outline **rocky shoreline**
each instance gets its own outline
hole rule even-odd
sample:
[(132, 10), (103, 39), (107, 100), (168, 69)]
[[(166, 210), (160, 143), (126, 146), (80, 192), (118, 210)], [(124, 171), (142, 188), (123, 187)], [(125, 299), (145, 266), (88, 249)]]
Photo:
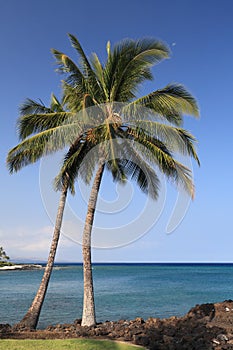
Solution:
[(1, 271), (18, 270), (34, 270), (43, 269), (43, 266), (38, 264), (16, 264), (12, 265), (8, 265), (2, 266), (0, 267), (0, 271), (3, 270)]
[(213, 349), (218, 350), (233, 350), (233, 300), (228, 300), (221, 303), (213, 303), (197, 305), (193, 308), (183, 317), (171, 317), (167, 319), (150, 318), (146, 320), (139, 318), (130, 321), (122, 320), (116, 322), (108, 321), (98, 324), (94, 327), (82, 327), (80, 318), (72, 324), (59, 324), (55, 326), (49, 326), (44, 330), (29, 331), (16, 329), (16, 327), (8, 325), (0, 325), (0, 338), (5, 339), (9, 338), (20, 339), (30, 338), (31, 339), (57, 339), (86, 337), (90, 338), (118, 340), (130, 342), (134, 344), (141, 345), (150, 350), (209, 350)]

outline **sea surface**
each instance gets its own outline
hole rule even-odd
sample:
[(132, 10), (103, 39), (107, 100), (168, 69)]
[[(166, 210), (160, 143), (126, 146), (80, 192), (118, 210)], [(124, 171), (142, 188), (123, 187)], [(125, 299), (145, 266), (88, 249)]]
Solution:
[[(93, 269), (96, 309), (97, 323), (108, 320), (133, 319), (140, 316), (146, 319), (150, 317), (166, 318), (172, 316), (182, 316), (192, 307), (198, 304), (210, 302), (219, 302), (233, 298), (233, 264), (94, 264)], [(82, 300), (83, 288), (82, 267), (79, 263), (70, 265), (56, 265), (51, 278), (49, 287), (40, 318), (39, 329), (52, 324), (63, 323), (72, 323), (76, 318), (81, 318), (82, 310)], [(0, 271), (0, 284), (1, 288), (0, 307), (0, 323), (8, 323), (12, 325), (21, 319), (30, 305), (40, 283), (43, 271), (35, 270), (31, 271)]]

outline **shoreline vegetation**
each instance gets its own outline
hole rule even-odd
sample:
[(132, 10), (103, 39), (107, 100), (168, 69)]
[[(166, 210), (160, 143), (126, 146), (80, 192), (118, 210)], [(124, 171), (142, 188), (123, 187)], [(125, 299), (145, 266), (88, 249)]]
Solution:
[(86, 338), (99, 340), (104, 339), (127, 342), (133, 344), (145, 347), (146, 349), (173, 350), (187, 349), (200, 350), (207, 350), (214, 349), (218, 350), (229, 349), (233, 349), (233, 300), (227, 300), (220, 303), (210, 303), (194, 306), (184, 317), (172, 317), (164, 319), (154, 318), (149, 318), (145, 320), (139, 317), (134, 320), (107, 321), (102, 323), (98, 323), (94, 326), (81, 326), (81, 319), (75, 320), (73, 324), (60, 324), (53, 326), (49, 326), (45, 329), (41, 330), (37, 330), (17, 329), (17, 326), (12, 326), (5, 324), (0, 324), (0, 339), (81, 339)]
[(43, 269), (44, 267), (40, 264), (18, 264), (10, 263), (7, 263), (0, 265), (0, 271), (20, 270), (34, 270)]
[(40, 264), (32, 263), (22, 263), (11, 261), (10, 257), (7, 255), (3, 247), (1, 245), (0, 247), (0, 271), (20, 270), (36, 270), (41, 269), (44, 267)]

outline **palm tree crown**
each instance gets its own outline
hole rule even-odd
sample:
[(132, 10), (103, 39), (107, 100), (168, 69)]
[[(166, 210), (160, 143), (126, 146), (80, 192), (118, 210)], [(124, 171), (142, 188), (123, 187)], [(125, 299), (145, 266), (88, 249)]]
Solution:
[[(121, 137), (137, 137), (137, 141), (144, 140), (146, 136), (162, 136), (162, 142), (167, 143), (167, 149), (172, 148), (177, 151), (188, 154), (198, 160), (193, 144), (195, 140), (191, 134), (181, 128), (184, 113), (198, 116), (198, 108), (195, 100), (187, 90), (179, 84), (171, 84), (162, 89), (157, 90), (143, 97), (136, 98), (136, 93), (142, 82), (152, 79), (151, 67), (155, 64), (168, 57), (169, 51), (165, 44), (153, 39), (125, 40), (115, 45), (112, 51), (109, 41), (107, 45), (107, 59), (104, 67), (94, 53), (89, 61), (79, 42), (73, 35), (69, 35), (72, 44), (79, 56), (79, 65), (75, 64), (67, 55), (56, 50), (52, 50), (58, 64), (58, 70), (67, 75), (63, 83), (63, 93), (62, 104), (52, 95), (53, 108), (48, 108), (32, 100), (27, 100), (21, 109), (22, 116), (18, 122), (19, 138), (24, 141), (9, 152), (8, 159), (9, 172), (18, 171), (21, 167), (36, 161), (42, 156), (56, 151), (70, 145), (77, 147), (78, 140), (83, 144), (83, 139), (92, 140), (93, 146), (105, 137), (106, 141), (116, 136)], [(104, 108), (94, 109), (94, 116), (88, 115), (88, 120), (84, 121), (82, 111), (92, 106), (96, 107), (104, 105)], [(117, 106), (116, 102), (123, 103), (120, 119), (117, 124), (112, 116), (116, 116), (113, 105)], [(148, 122), (148, 111), (153, 115)], [(163, 123), (168, 121), (171, 125)], [(119, 129), (115, 130), (118, 123)]]
[[(91, 149), (101, 144), (102, 156), (110, 161), (105, 163), (115, 179), (124, 181), (131, 174), (140, 185), (143, 190), (148, 190), (147, 182), (142, 170), (137, 168), (140, 164), (154, 180), (151, 195), (156, 199), (158, 179), (150, 165), (156, 164), (163, 173), (177, 182), (181, 182), (189, 193), (193, 196), (193, 187), (189, 170), (174, 159), (173, 153), (177, 152), (190, 155), (199, 163), (197, 155), (194, 147), (195, 139), (192, 135), (181, 127), (184, 113), (198, 116), (197, 103), (190, 93), (180, 84), (172, 84), (137, 99), (136, 94), (140, 86), (145, 80), (152, 80), (151, 67), (169, 55), (169, 51), (165, 44), (153, 39), (131, 40), (125, 40), (115, 45), (112, 51), (109, 41), (107, 45), (107, 59), (104, 66), (95, 53), (89, 61), (79, 42), (73, 35), (69, 35), (72, 45), (79, 55), (79, 65), (75, 64), (68, 56), (61, 52), (53, 50), (60, 71), (66, 75), (63, 85), (64, 95), (64, 103), (70, 111), (80, 112), (72, 122), (77, 123), (83, 122), (83, 110), (87, 117), (85, 129), (78, 141), (75, 137), (71, 147), (64, 160), (64, 164), (56, 180), (57, 189), (62, 184), (62, 174), (68, 171), (72, 183), (79, 172), (86, 182), (90, 181), (99, 158), (99, 153), (92, 152), (92, 161), (86, 162), (85, 171), (81, 171), (80, 166), (84, 159)], [(150, 160), (146, 164), (145, 159)]]

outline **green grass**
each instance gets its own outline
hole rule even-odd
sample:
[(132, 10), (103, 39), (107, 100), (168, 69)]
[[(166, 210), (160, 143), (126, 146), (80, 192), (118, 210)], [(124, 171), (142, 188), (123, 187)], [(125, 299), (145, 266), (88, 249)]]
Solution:
[(15, 340), (9, 339), (7, 340), (0, 340), (0, 350), (127, 350), (144, 349), (144, 348), (117, 342), (102, 340), (77, 339), (61, 340)]

